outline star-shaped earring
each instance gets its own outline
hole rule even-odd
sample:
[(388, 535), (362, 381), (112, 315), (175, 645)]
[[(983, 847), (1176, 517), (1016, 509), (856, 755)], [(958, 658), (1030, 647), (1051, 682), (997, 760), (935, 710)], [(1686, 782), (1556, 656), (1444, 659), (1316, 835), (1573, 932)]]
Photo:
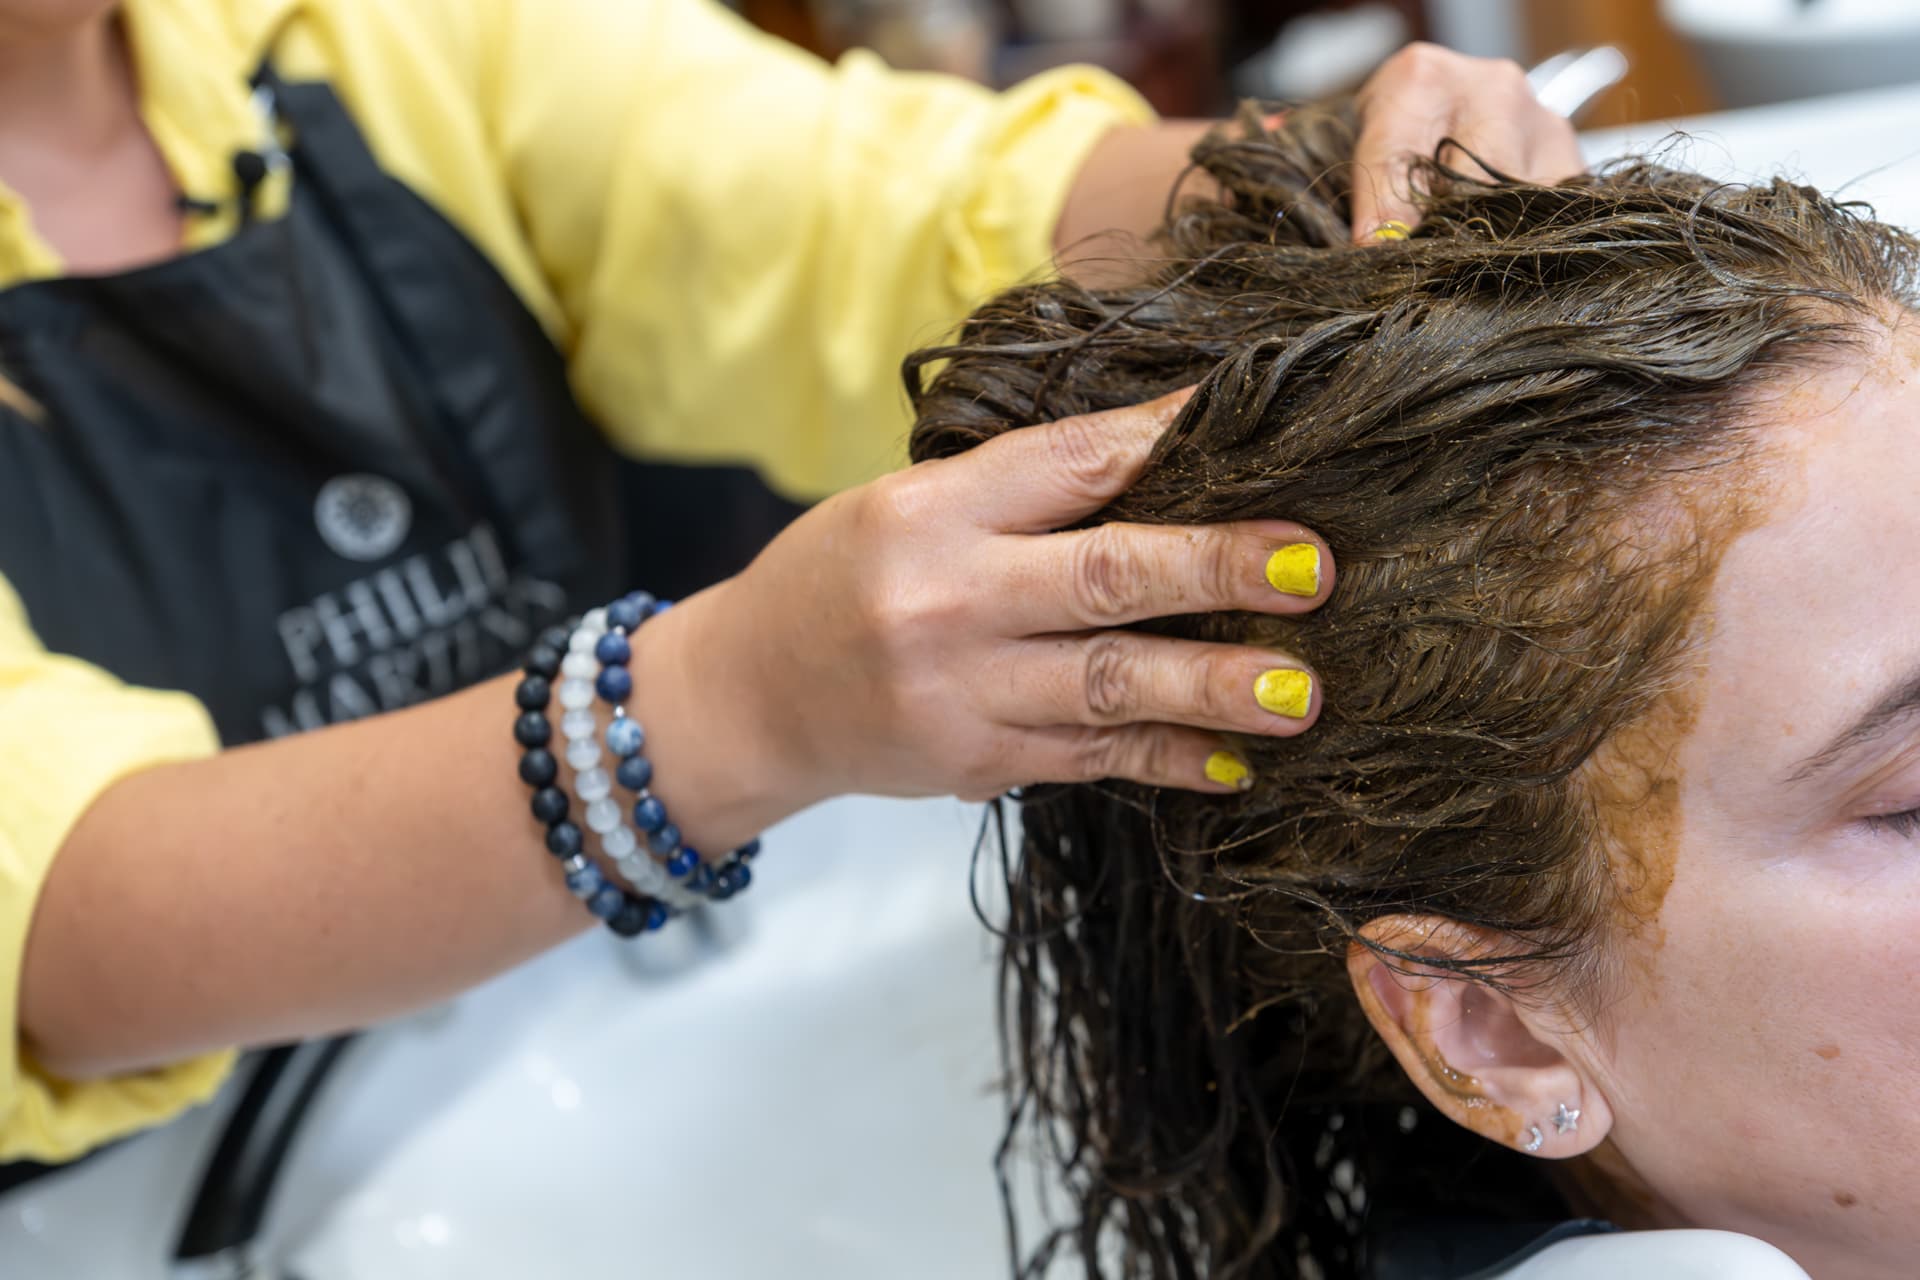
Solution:
[(1563, 1134), (1572, 1132), (1577, 1129), (1581, 1111), (1577, 1109), (1569, 1109), (1563, 1101), (1558, 1106), (1557, 1112), (1553, 1118), (1556, 1133)]

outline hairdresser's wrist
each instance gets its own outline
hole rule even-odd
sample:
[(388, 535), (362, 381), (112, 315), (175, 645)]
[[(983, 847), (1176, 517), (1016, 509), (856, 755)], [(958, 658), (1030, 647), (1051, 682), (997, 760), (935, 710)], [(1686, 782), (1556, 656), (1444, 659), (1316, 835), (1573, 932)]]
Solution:
[(785, 705), (777, 672), (756, 670), (748, 647), (734, 642), (738, 628), (756, 621), (731, 617), (738, 580), (729, 580), (687, 599), (647, 623), (633, 636), (633, 712), (647, 731), (647, 752), (656, 769), (653, 785), (691, 846), (713, 850), (732, 849), (785, 817), (826, 797), (802, 765), (804, 753), (795, 747), (780, 715)]

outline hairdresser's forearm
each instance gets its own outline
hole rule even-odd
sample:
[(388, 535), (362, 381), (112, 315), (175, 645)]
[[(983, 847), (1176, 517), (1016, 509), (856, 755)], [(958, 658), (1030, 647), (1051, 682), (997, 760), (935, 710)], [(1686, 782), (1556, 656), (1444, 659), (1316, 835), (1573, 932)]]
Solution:
[[(1139, 271), (1128, 262), (1147, 249), (1148, 236), (1162, 224), (1174, 182), (1188, 167), (1191, 148), (1217, 121), (1177, 120), (1144, 127), (1124, 126), (1110, 130), (1090, 149), (1068, 194), (1055, 228), (1054, 245), (1063, 270), (1075, 279), (1093, 285), (1123, 283)], [(1189, 182), (1210, 184), (1203, 174), (1194, 174)], [(1207, 186), (1193, 186), (1193, 193), (1205, 194)]]
[[(528, 790), (517, 777), (510, 678), (412, 710), (130, 776), (111, 788), (87, 811), (57, 855), (34, 918), (19, 996), (22, 1034), (48, 1068), (75, 1077), (144, 1065), (212, 1047), (265, 1043), (361, 1025), (440, 1000), (586, 928), (593, 919), (566, 890), (528, 807)], [(701, 763), (706, 752), (724, 753), (760, 779), (715, 717), (682, 727), (667, 722), (646, 720), (663, 795), (690, 840), (724, 841), (780, 814), (782, 802), (762, 793), (745, 806), (726, 795), (727, 772)], [(721, 779), (704, 795), (675, 784), (674, 768)]]

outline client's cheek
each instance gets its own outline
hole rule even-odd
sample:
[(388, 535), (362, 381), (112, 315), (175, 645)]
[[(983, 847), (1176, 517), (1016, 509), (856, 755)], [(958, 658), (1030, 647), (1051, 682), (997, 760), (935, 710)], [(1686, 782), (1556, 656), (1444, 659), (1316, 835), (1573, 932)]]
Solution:
[(1618, 1152), (1670, 1212), (1672, 1222), (1742, 1231), (1772, 1239), (1850, 1238), (1920, 1211), (1920, 1080), (1910, 1069), (1920, 1029), (1920, 868), (1913, 876), (1845, 874), (1791, 848), (1770, 849), (1737, 814), (1693, 812), (1658, 921), (1657, 939), (1623, 938), (1620, 988), (1607, 1003), (1602, 1086), (1613, 1105)]

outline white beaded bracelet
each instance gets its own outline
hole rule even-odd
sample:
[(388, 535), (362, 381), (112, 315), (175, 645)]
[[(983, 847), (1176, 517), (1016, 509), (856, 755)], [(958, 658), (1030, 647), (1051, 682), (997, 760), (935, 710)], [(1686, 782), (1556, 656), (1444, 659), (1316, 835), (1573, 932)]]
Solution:
[[(609, 629), (605, 608), (590, 610), (569, 638), (567, 657), (561, 662), (558, 698), (565, 710), (559, 726), (567, 743), (565, 758), (573, 770), (572, 791), (583, 810), (585, 827), (599, 837), (603, 852), (633, 891), (661, 902), (677, 914), (702, 906), (704, 899), (673, 878), (645, 848), (619, 802), (612, 797), (613, 779), (602, 765), (602, 725), (593, 708), (596, 676), (602, 667), (594, 651)], [(614, 719), (623, 718), (624, 708), (616, 708)]]

